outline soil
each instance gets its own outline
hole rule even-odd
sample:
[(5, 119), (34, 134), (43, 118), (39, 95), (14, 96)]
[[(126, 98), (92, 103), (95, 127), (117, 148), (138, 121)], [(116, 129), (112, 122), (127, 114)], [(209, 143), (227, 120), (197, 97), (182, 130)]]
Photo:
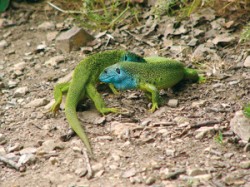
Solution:
[[(175, 33), (168, 28), (165, 23), (177, 23), (173, 18), (163, 17), (160, 22), (156, 22), (152, 17), (148, 16), (141, 20), (141, 25), (132, 28), (127, 22), (114, 31), (107, 31), (93, 44), (80, 50), (64, 53), (57, 48), (55, 40), (49, 41), (48, 37), (53, 35), (53, 32), (62, 32), (75, 24), (73, 19), (42, 3), (34, 5), (24, 5), (16, 9), (12, 9), (1, 15), (0, 22), (0, 41), (4, 41), (8, 44), (1, 46), (0, 52), (0, 154), (17, 163), (22, 159), (27, 159), (17, 171), (5, 163), (0, 162), (0, 186), (6, 187), (65, 186), (152, 186), (156, 187), (167, 186), (250, 186), (250, 172), (245, 163), (249, 163), (250, 153), (246, 148), (246, 144), (230, 130), (230, 121), (234, 116), (235, 112), (239, 110), (250, 100), (249, 93), (249, 69), (243, 66), (244, 61), (249, 54), (249, 43), (238, 43), (241, 27), (235, 20), (233, 26), (227, 28), (220, 25), (223, 20), (227, 23), (231, 21), (220, 17), (206, 18), (194, 26), (194, 19), (183, 21)], [(187, 66), (199, 69), (206, 78), (205, 82), (201, 84), (182, 83), (172, 90), (167, 90), (160, 92), (163, 99), (161, 107), (154, 113), (149, 112), (150, 102), (143, 92), (131, 90), (115, 95), (106, 89), (100, 89), (108, 106), (126, 109), (124, 114), (109, 114), (103, 117), (95, 109), (91, 102), (87, 101), (78, 114), (91, 142), (95, 158), (88, 161), (83, 143), (75, 136), (64, 142), (60, 138), (69, 132), (69, 127), (63, 111), (63, 104), (59, 113), (55, 118), (47, 111), (53, 100), (53, 88), (59, 79), (68, 75), (74, 68), (80, 60), (90, 53), (94, 53), (108, 49), (126, 49), (145, 56), (156, 55), (164, 56), (180, 60)], [(63, 61), (54, 65), (46, 65), (46, 61), (58, 55), (63, 55)], [(223, 38), (213, 42), (213, 37), (226, 32), (233, 39)], [(54, 23), (54, 27), (42, 28), (38, 26), (46, 22)], [(199, 39), (197, 43), (186, 45), (193, 38)], [(26, 87), (26, 91), (18, 94), (16, 89)], [(194, 35), (197, 30), (205, 31), (200, 35)], [(91, 175), (88, 165), (92, 168), (94, 174)], [(89, 31), (92, 35), (97, 36), (97, 32)], [(201, 46), (201, 44), (211, 45), (212, 47)], [(110, 39), (108, 34), (112, 35), (115, 39)], [(40, 100), (40, 104), (31, 102)], [(177, 105), (170, 105), (177, 102)]]

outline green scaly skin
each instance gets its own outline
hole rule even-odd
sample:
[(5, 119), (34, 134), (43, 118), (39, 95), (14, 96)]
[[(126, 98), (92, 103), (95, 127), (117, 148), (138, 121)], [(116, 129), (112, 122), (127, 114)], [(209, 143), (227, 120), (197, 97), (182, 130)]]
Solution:
[(158, 108), (159, 98), (160, 98), (158, 89), (164, 89), (169, 88), (173, 86), (183, 80), (190, 80), (194, 82), (199, 81), (199, 76), (197, 72), (193, 69), (185, 68), (181, 62), (175, 60), (169, 59), (162, 57), (150, 57), (144, 58), (148, 63), (134, 63), (120, 62), (107, 68), (100, 74), (99, 78), (102, 82), (114, 84), (115, 88), (122, 90), (133, 89), (138, 89), (142, 90), (151, 94), (152, 102), (152, 107), (149, 111), (154, 112)]
[(123, 60), (132, 61), (126, 58), (130, 58), (133, 60), (138, 60), (138, 62), (145, 62), (142, 57), (136, 55), (123, 50), (112, 50), (95, 54), (87, 57), (78, 64), (75, 69), (73, 75), (71, 82), (57, 84), (54, 89), (54, 94), (55, 102), (50, 110), (55, 114), (59, 109), (62, 99), (63, 94), (67, 93), (65, 108), (65, 112), (68, 123), (84, 143), (89, 153), (93, 154), (88, 138), (79, 121), (77, 117), (76, 108), (78, 103), (86, 97), (90, 98), (94, 103), (96, 108), (100, 113), (105, 114), (111, 112), (118, 112), (117, 108), (107, 108), (101, 96), (96, 89), (96, 84), (99, 82), (98, 77), (104, 68)]

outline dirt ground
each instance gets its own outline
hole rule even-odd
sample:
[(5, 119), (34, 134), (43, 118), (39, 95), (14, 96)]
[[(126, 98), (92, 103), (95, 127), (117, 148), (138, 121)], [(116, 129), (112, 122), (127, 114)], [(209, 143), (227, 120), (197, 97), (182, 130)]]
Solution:
[[(58, 34), (74, 25), (74, 20), (43, 4), (35, 4), (22, 7), (2, 14), (0, 20), (0, 155), (23, 165), (17, 170), (0, 161), (0, 187), (36, 187), (55, 186), (59, 187), (108, 186), (150, 186), (154, 187), (201, 186), (214, 186), (218, 187), (229, 186), (250, 186), (250, 178), (249, 165), (250, 153), (246, 146), (230, 129), (230, 122), (236, 111), (241, 110), (243, 105), (250, 101), (249, 92), (250, 78), (249, 69), (243, 65), (246, 58), (249, 54), (249, 43), (238, 43), (241, 25), (234, 21), (231, 26), (228, 20), (215, 16), (213, 12), (194, 15), (190, 20), (181, 21), (180, 27), (174, 29), (168, 26), (178, 22), (172, 18), (163, 17), (161, 22), (157, 22), (150, 16), (144, 16), (140, 26), (132, 27), (127, 22), (113, 32), (108, 31), (101, 34), (89, 31), (94, 36), (100, 35), (96, 43), (77, 51), (64, 53), (57, 49), (55, 38)], [(61, 137), (69, 132), (69, 127), (62, 108), (56, 118), (47, 112), (53, 101), (53, 87), (60, 78), (65, 78), (85, 55), (109, 49), (127, 49), (144, 56), (157, 55), (178, 59), (190, 67), (197, 68), (207, 79), (205, 83), (199, 84), (184, 83), (171, 90), (166, 90), (161, 92), (163, 103), (155, 113), (149, 113), (150, 102), (142, 91), (128, 91), (115, 95), (106, 89), (101, 91), (108, 106), (128, 109), (125, 114), (109, 114), (103, 117), (96, 111), (91, 102), (87, 102), (78, 113), (82, 123), (90, 139), (95, 155), (95, 159), (88, 160), (84, 150), (84, 145), (76, 135), (67, 142), (61, 141)], [(48, 62), (52, 57), (58, 57), (62, 59), (54, 64)], [(88, 167), (92, 167), (92, 176)], [(111, 34), (114, 38), (110, 39)]]

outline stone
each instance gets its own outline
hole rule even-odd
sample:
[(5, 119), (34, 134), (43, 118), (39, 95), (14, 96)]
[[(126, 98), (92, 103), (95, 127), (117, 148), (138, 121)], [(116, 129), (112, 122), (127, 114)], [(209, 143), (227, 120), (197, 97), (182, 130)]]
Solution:
[(124, 173), (123, 171), (122, 178), (128, 178), (132, 177), (136, 175), (136, 169), (134, 168), (130, 168), (132, 169), (126, 170)]
[(198, 43), (198, 39), (196, 38), (194, 38), (190, 41), (189, 42), (187, 45), (193, 47), (197, 45)]
[(22, 97), (27, 94), (29, 90), (28, 91), (28, 87), (19, 87), (21, 88), (17, 88), (14, 93), (14, 97)]
[(79, 119), (80, 117), (81, 121), (83, 121), (87, 123), (96, 124), (94, 125), (99, 125), (104, 123), (106, 119), (104, 116), (100, 116), (100, 115), (97, 111), (91, 110), (90, 111), (86, 111), (82, 112), (79, 114)]
[(250, 143), (247, 143), (244, 148), (244, 152), (250, 152)]
[(46, 44), (40, 44), (36, 47), (36, 51), (39, 52), (44, 51), (46, 48), (47, 47)]
[(58, 34), (58, 32), (56, 31), (52, 31), (54, 32), (48, 32), (46, 35), (47, 41), (49, 41), (50, 42), (55, 40)]
[(168, 104), (168, 106), (175, 108), (178, 106), (178, 100), (176, 99), (169, 99)]
[(203, 169), (196, 168), (192, 168), (187, 170), (187, 175), (192, 176), (202, 175), (207, 174), (207, 171)]
[(6, 137), (7, 136), (3, 136), (5, 135), (0, 133), (0, 145), (2, 145), (6, 143), (7, 142)]
[(247, 57), (244, 62), (244, 67), (248, 67), (249, 69), (250, 65), (250, 56), (247, 56)]
[(230, 124), (231, 130), (241, 138), (244, 143), (248, 143), (250, 139), (250, 119), (244, 116), (243, 111), (238, 111), (234, 114), (236, 115), (231, 119)]
[(24, 104), (24, 108), (31, 108), (43, 106), (49, 103), (49, 101), (47, 99), (43, 98), (38, 98), (40, 99), (36, 99), (32, 101), (25, 105)]
[(174, 149), (167, 149), (165, 150), (166, 156), (174, 157), (176, 154), (176, 150)]
[(45, 22), (44, 22), (38, 26), (38, 29), (43, 30), (54, 30), (56, 26), (55, 25), (54, 23), (47, 21)]
[(18, 143), (15, 143), (13, 146), (9, 146), (7, 149), (7, 151), (8, 153), (13, 152), (20, 150), (22, 146)]
[(0, 43), (0, 49), (3, 49), (7, 47), (8, 45), (7, 41), (5, 40), (1, 40)]
[(244, 169), (250, 169), (250, 160), (246, 161), (240, 162), (239, 166)]
[(103, 170), (104, 168), (104, 167), (102, 163), (98, 163), (93, 165), (92, 164), (92, 168), (93, 172), (97, 172)]
[(1, 156), (4, 155), (2, 156), (6, 155), (6, 151), (4, 147), (2, 146), (0, 146), (0, 154)]
[(21, 155), (26, 154), (35, 154), (37, 152), (37, 148), (33, 147), (29, 147), (25, 148), (19, 151), (19, 152)]
[(221, 45), (228, 44), (234, 41), (235, 39), (235, 37), (229, 36), (226, 34), (221, 34), (223, 35), (219, 35), (215, 37), (212, 41), (213, 44), (217, 45)]
[(152, 177), (148, 177), (145, 182), (146, 185), (153, 185), (151, 184), (155, 183), (156, 179), (155, 178), (151, 176)]
[(121, 137), (126, 134), (127, 134), (127, 132), (131, 129), (135, 128), (137, 125), (134, 123), (121, 123), (116, 121), (112, 121), (114, 122), (111, 122), (110, 129), (111, 132), (113, 132), (113, 134), (119, 137)]
[(47, 141), (43, 142), (42, 146), (38, 148), (37, 152), (41, 154), (45, 153), (49, 153), (56, 149), (61, 149), (63, 148), (62, 144), (58, 143), (54, 140), (52, 139), (48, 139), (50, 140), (45, 140)]
[(202, 175), (198, 175), (193, 177), (194, 179), (198, 179), (203, 181), (207, 181), (211, 179), (212, 177), (212, 175), (210, 174), (204, 174)]
[(62, 51), (65, 52), (69, 52), (73, 50), (78, 50), (79, 48), (84, 46), (89, 42), (95, 39), (94, 38), (94, 37), (89, 34), (84, 30), (82, 28), (74, 27), (73, 28), (59, 35), (56, 40), (56, 47)]
[(60, 55), (58, 56), (56, 56), (51, 58), (44, 63), (46, 66), (56, 66), (61, 62), (63, 62), (65, 58), (63, 57), (65, 56)]
[(18, 165), (29, 164), (35, 163), (36, 159), (35, 155), (31, 154), (25, 154), (21, 155), (21, 156), (18, 161)]
[(195, 135), (196, 133), (195, 138), (197, 139), (201, 139), (205, 137), (206, 135), (210, 134), (214, 135), (216, 131), (215, 131), (214, 127), (208, 127), (204, 126), (206, 127), (201, 127), (195, 131)]
[(11, 88), (15, 88), (17, 86), (18, 82), (11, 80), (8, 82), (8, 87)]

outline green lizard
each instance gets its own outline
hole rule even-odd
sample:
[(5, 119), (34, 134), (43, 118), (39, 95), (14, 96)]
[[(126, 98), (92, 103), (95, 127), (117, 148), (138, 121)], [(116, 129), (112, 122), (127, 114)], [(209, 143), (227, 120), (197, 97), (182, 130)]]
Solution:
[(159, 93), (158, 89), (164, 89), (169, 88), (173, 86), (182, 80), (186, 80), (189, 79), (197, 82), (199, 79), (198, 73), (194, 69), (185, 68), (181, 62), (175, 60), (169, 59), (162, 57), (149, 57), (144, 59), (149, 63), (146, 63), (120, 62), (106, 68), (104, 70), (100, 75), (99, 78), (101, 82), (114, 84), (115, 88), (120, 90), (135, 89), (140, 89), (147, 92), (151, 93), (152, 99), (152, 108), (150, 109), (153, 113), (158, 107), (159, 99)]
[(109, 51), (101, 52), (87, 57), (78, 64), (75, 69), (73, 75), (71, 82), (62, 83), (55, 86), (54, 90), (54, 94), (55, 102), (50, 110), (55, 114), (59, 109), (62, 99), (63, 94), (67, 93), (66, 99), (65, 110), (66, 118), (68, 122), (71, 127), (76, 133), (84, 143), (88, 151), (93, 155), (91, 148), (88, 138), (85, 133), (77, 117), (76, 108), (78, 103), (82, 100), (87, 97), (91, 99), (94, 103), (98, 111), (103, 114), (111, 112), (115, 112), (119, 111), (115, 108), (109, 108), (105, 107), (105, 103), (101, 96), (96, 89), (96, 84), (99, 82), (98, 77), (105, 67), (107, 67), (120, 61), (133, 61), (140, 62), (144, 63), (145, 61), (142, 57), (130, 52), (122, 50), (111, 50)]

